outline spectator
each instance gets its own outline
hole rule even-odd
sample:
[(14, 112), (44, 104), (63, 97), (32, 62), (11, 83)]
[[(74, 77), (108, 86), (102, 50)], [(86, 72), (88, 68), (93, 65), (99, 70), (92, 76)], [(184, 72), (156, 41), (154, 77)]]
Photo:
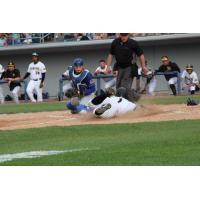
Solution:
[(195, 94), (195, 92), (199, 90), (199, 82), (197, 74), (194, 70), (193, 72), (193, 66), (189, 64), (186, 67), (186, 68), (183, 72), (181, 76), (181, 78), (184, 82), (183, 85), (183, 89), (184, 93), (188, 94), (189, 92), (191, 95)]
[[(180, 74), (180, 69), (176, 63), (170, 61), (168, 57), (169, 56), (162, 56), (161, 61), (162, 59), (162, 64), (156, 72), (179, 72)], [(178, 75), (175, 73), (172, 74), (166, 74), (164, 75), (166, 80), (167, 81), (169, 86), (171, 89), (174, 96), (177, 94), (175, 84), (176, 86), (177, 80)]]
[(6, 38), (4, 34), (2, 33), (0, 33), (0, 47), (5, 46), (7, 45)]
[(13, 41), (12, 34), (11, 33), (7, 33), (6, 38), (7, 36), (7, 42), (6, 40), (7, 45), (13, 45)]
[[(94, 74), (95, 76), (103, 74), (101, 75), (112, 75), (112, 70), (110, 66), (109, 68), (106, 64), (105, 59), (104, 61), (103, 59), (99, 61), (99, 65), (96, 70)], [(116, 78), (103, 78), (104, 84), (104, 88), (107, 89), (111, 87), (114, 87), (116, 84)]]
[(21, 44), (20, 38), (20, 34), (18, 33), (12, 33), (12, 38), (14, 46), (15, 45)]
[(76, 39), (76, 34), (72, 33), (64, 33), (64, 42), (71, 41), (75, 41)]
[(87, 33), (86, 36), (87, 36), (89, 40), (93, 40), (93, 33)]
[(94, 36), (93, 39), (96, 40), (103, 39), (107, 39), (107, 33), (94, 33), (93, 36)]
[(23, 42), (26, 44), (31, 44), (32, 42), (32, 33), (25, 33), (25, 40)]

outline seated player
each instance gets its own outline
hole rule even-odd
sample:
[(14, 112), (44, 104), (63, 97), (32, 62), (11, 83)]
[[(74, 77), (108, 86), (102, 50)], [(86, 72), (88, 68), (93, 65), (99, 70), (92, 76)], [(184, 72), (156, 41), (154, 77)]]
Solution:
[[(72, 88), (67, 90), (66, 95), (69, 98), (71, 98), (75, 96), (78, 96), (80, 100), (80, 104), (87, 105), (90, 99), (91, 99), (94, 97), (94, 93), (96, 89), (92, 74), (84, 67), (84, 63), (83, 59), (79, 58), (78, 58), (74, 60), (74, 62), (73, 66), (69, 71), (69, 79), (71, 80), (71, 84)], [(73, 110), (74, 108), (70, 101), (67, 104), (68, 109)], [(75, 94), (76, 92), (76, 95), (71, 94), (72, 92), (73, 90)]]
[(109, 118), (117, 116), (133, 111), (136, 107), (135, 101), (139, 100), (139, 96), (135, 96), (135, 94), (134, 90), (127, 91), (127, 89), (123, 88), (119, 88), (115, 95), (114, 89), (110, 88), (103, 93), (101, 95), (97, 96), (90, 100), (89, 104), (87, 106), (80, 103), (80, 102), (77, 97), (73, 97), (71, 100), (71, 109), (73, 106), (74, 110), (73, 109), (72, 114), (81, 113), (79, 114), (85, 113), (92, 112), (94, 116), (101, 118)]
[(194, 92), (199, 90), (199, 81), (197, 75), (198, 74), (194, 71), (193, 70), (193, 66), (189, 64), (186, 67), (186, 68), (183, 72), (181, 76), (181, 79), (184, 81), (183, 86), (184, 93), (188, 94), (189, 93), (193, 95), (194, 94), (196, 93)]
[[(110, 66), (109, 68), (106, 64), (105, 60), (100, 60), (99, 63), (99, 65), (96, 70), (94, 74), (94, 75), (98, 76), (96, 75), (112, 75), (112, 70)], [(103, 79), (104, 83), (104, 88), (102, 88), (102, 89), (106, 88), (105, 89), (111, 88), (109, 87), (114, 87), (116, 83), (116, 78), (105, 78)]]
[(20, 80), (21, 80), (20, 76), (20, 72), (19, 70), (15, 68), (15, 66), (14, 62), (10, 61), (8, 64), (8, 69), (4, 72), (2, 76), (3, 80), (8, 81), (8, 85), (12, 94), (14, 98), (15, 103), (19, 104), (19, 98), (18, 100), (19, 94), (19, 92), (21, 87)]
[[(180, 73), (180, 69), (176, 63), (170, 61), (168, 57), (166, 56), (164, 56), (160, 59), (162, 60), (162, 64), (156, 72), (176, 72), (176, 71)], [(168, 84), (171, 89), (174, 96), (177, 94), (176, 90), (176, 86), (175, 86), (177, 82), (177, 74), (164, 74), (165, 78), (168, 83)]]

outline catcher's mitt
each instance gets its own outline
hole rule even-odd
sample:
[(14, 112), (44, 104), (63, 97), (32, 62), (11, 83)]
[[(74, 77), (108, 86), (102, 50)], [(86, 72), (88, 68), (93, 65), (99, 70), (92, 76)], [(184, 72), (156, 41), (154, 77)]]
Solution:
[(69, 89), (68, 89), (65, 94), (66, 97), (69, 98), (75, 97), (79, 97), (79, 95), (78, 90), (77, 90), (73, 88)]

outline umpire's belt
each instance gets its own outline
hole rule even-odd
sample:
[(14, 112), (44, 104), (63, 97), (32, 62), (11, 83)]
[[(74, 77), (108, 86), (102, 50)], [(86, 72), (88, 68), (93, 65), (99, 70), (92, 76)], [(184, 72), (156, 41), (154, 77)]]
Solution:
[(39, 79), (32, 79), (33, 81), (37, 81), (41, 80), (41, 78)]

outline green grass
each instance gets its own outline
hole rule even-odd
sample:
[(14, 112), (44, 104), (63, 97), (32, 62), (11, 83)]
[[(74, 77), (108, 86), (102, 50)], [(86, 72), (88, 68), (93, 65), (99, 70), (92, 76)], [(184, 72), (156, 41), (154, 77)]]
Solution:
[(189, 120), (185, 121), (157, 122), (148, 123), (126, 124), (100, 125), (70, 126), (72, 127), (54, 127), (8, 131), (0, 131), (0, 154), (12, 153), (42, 150), (62, 150), (82, 148), (88, 148), (91, 150), (77, 152), (65, 153), (62, 154), (29, 159), (19, 159), (3, 163), (0, 163), (0, 165), (84, 165), (137, 165), (200, 165), (200, 120)]
[(21, 113), (39, 112), (46, 111), (53, 111), (66, 110), (65, 102), (42, 102), (44, 103), (40, 103), (30, 104), (31, 103), (25, 104), (27, 103), (17, 105), (13, 104), (0, 105), (0, 114), (4, 114)]
[[(39, 112), (44, 111), (55, 111), (64, 110), (66, 109), (65, 102), (44, 102), (42, 103), (32, 104), (28, 103), (28, 104), (25, 103), (17, 105), (13, 104), (0, 105), (0, 114), (4, 114), (21, 113)], [(158, 97), (142, 99), (143, 100), (139, 101), (139, 104), (161, 104), (165, 105), (170, 104), (180, 104), (185, 103), (188, 97), (186, 96), (179, 96), (173, 97), (175, 96), (172, 96), (168, 97)], [(200, 96), (194, 96), (193, 99), (200, 101)]]
[(200, 101), (200, 96), (172, 96), (168, 97), (159, 97), (149, 98), (141, 99), (143, 100), (139, 101), (139, 104), (158, 104), (162, 105), (177, 104), (185, 104), (188, 98), (189, 97), (198, 101)]

